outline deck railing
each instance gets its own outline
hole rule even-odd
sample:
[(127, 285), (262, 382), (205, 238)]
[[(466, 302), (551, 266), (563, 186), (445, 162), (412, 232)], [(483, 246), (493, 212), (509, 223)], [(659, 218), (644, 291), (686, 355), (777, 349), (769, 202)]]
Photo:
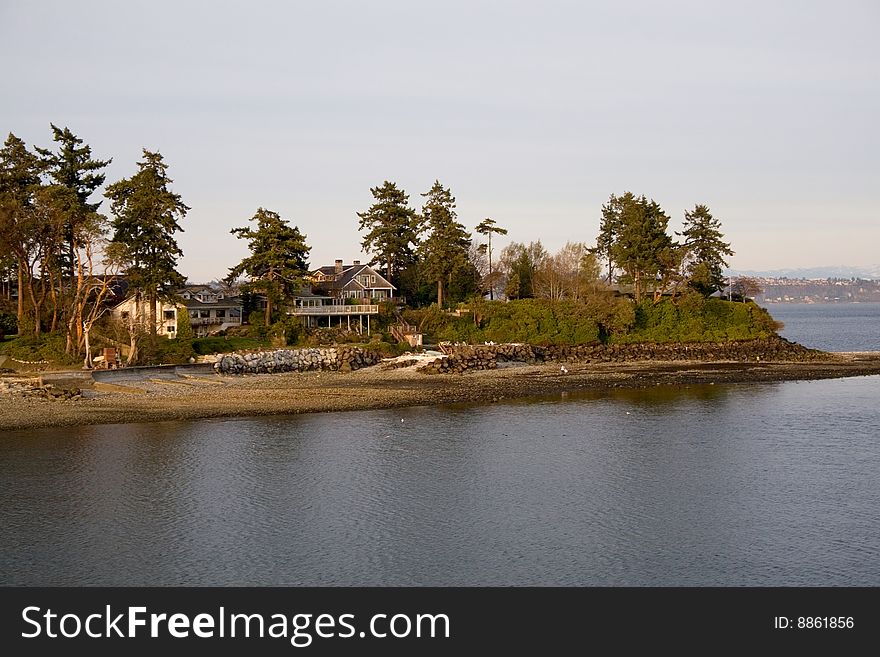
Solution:
[(305, 306), (293, 308), (293, 315), (329, 316), (352, 315), (369, 315), (378, 314), (378, 304), (349, 305), (340, 305)]

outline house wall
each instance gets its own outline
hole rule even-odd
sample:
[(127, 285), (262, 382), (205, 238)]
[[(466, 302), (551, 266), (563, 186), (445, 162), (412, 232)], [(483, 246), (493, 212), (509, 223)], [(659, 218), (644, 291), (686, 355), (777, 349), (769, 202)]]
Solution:
[[(132, 325), (138, 322), (146, 331), (150, 331), (150, 305), (147, 300), (141, 299), (140, 304), (136, 303), (135, 298), (131, 296), (112, 310), (112, 316), (117, 320)], [(157, 334), (172, 338), (176, 337), (177, 325), (177, 306), (161, 301), (157, 305), (157, 323), (156, 330)]]

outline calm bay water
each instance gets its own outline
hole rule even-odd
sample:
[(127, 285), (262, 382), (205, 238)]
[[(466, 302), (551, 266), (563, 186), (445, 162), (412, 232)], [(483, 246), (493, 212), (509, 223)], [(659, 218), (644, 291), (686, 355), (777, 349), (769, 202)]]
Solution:
[[(455, 406), (265, 418), (103, 426), (0, 433), (0, 584), (55, 585), (880, 585), (880, 376), (823, 381), (627, 390), (480, 406)], [(853, 319), (852, 339), (838, 350), (867, 349), (876, 322), (869, 312), (868, 328)], [(794, 307), (770, 308), (792, 331), (810, 320)], [(814, 315), (820, 327), (828, 323), (824, 311)]]
[(1, 434), (0, 461), (4, 473), (0, 509), (0, 581), (5, 584), (180, 585), (184, 584), (543, 585), (880, 585), (880, 447), (878, 439), (880, 376), (798, 383), (651, 389), (536, 402), (144, 425), (123, 425)]
[(784, 322), (785, 326), (781, 333), (784, 337), (809, 347), (830, 351), (880, 351), (880, 303), (846, 303), (842, 304), (765, 304), (773, 318)]

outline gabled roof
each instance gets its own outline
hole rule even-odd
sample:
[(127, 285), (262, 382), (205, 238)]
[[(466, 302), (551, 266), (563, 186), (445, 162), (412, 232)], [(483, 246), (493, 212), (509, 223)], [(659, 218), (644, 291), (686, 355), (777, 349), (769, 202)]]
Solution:
[[(344, 289), (352, 282), (356, 283), (361, 287), (367, 289), (397, 289), (391, 283), (369, 265), (360, 264), (356, 265), (342, 265), (342, 271), (338, 273), (335, 266), (325, 266), (313, 271), (312, 275), (322, 274), (326, 276), (335, 277), (333, 281), (320, 281), (319, 285)], [(361, 285), (358, 281), (354, 280), (357, 276), (362, 274), (366, 270), (367, 275), (376, 276), (376, 283), (365, 286)]]

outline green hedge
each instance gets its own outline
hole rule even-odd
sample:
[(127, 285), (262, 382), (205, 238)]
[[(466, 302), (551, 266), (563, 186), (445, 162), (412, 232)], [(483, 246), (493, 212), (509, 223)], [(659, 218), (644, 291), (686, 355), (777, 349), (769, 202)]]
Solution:
[(767, 337), (775, 333), (776, 324), (765, 310), (752, 303), (738, 303), (715, 299), (706, 299), (697, 294), (687, 294), (674, 300), (664, 299), (657, 303), (647, 300), (636, 305), (630, 299), (608, 295), (596, 295), (581, 302), (528, 299), (505, 302), (475, 301), (460, 318), (441, 311), (435, 307), (407, 312), (405, 316), (408, 322), (417, 326), (426, 336), (426, 343), (446, 341), (476, 344), (490, 341), (500, 343), (518, 342), (549, 345), (650, 342), (706, 342), (740, 340)]
[(663, 300), (656, 304), (646, 300), (636, 306), (634, 327), (629, 332), (614, 337), (611, 341), (622, 343), (649, 342), (720, 342), (764, 338), (775, 334), (777, 325), (767, 311), (752, 302), (732, 302), (719, 299), (705, 299), (696, 295), (688, 295), (674, 303), (669, 300)]

